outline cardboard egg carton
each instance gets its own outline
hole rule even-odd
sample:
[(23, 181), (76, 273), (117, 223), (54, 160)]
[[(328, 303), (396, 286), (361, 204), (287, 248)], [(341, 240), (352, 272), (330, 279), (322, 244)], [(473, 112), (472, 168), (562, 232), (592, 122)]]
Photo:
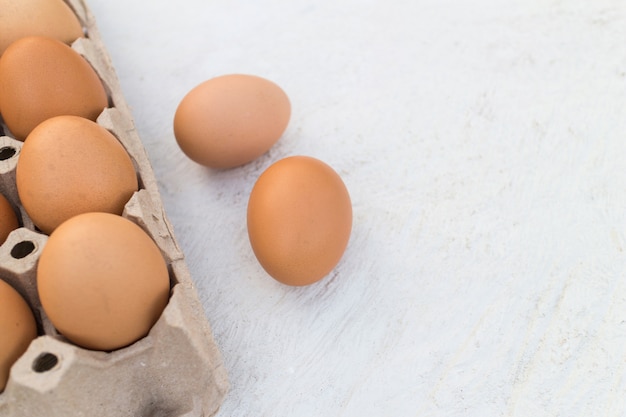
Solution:
[(21, 227), (10, 234), (6, 242), (0, 246), (0, 277), (13, 286), (28, 302), (35, 314), (40, 335), (13, 366), (5, 391), (0, 394), (0, 417), (65, 417), (69, 416), (114, 417), (209, 417), (217, 412), (228, 389), (227, 375), (184, 259), (165, 214), (155, 178), (146, 153), (135, 129), (130, 110), (123, 96), (109, 56), (99, 35), (94, 17), (83, 0), (66, 0), (86, 29), (87, 37), (74, 42), (72, 47), (89, 61), (101, 78), (109, 96), (109, 106), (96, 121), (115, 135), (126, 148), (137, 170), (140, 188), (125, 206), (123, 216), (140, 225), (157, 243), (168, 265), (172, 286), (170, 300), (162, 315), (147, 336), (127, 347), (111, 352), (90, 351), (72, 344), (56, 331), (41, 307), (36, 288), (37, 261), (48, 237), (37, 230), (20, 204), (15, 184), (15, 169), (23, 143), (10, 136), (8, 129), (0, 123), (0, 190), (12, 204), (19, 216)]

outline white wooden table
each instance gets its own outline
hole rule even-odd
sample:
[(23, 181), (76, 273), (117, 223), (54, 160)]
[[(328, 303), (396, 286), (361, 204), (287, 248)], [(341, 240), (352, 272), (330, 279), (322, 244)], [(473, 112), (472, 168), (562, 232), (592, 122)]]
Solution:
[[(626, 1), (476, 0), (171, 1), (90, 0), (157, 176), (164, 201), (222, 353), (232, 386), (218, 417), (395, 416), (626, 416)], [(295, 153), (314, 156), (333, 166), (342, 176), (353, 198), (354, 224), (350, 244), (338, 268), (324, 280), (307, 288), (290, 288), (272, 281), (257, 263), (248, 242), (245, 220), (247, 198), (257, 176), (273, 162)], [(173, 114), (181, 98), (202, 80), (228, 73), (248, 73), (267, 77), (283, 87), (292, 100), (293, 114), (286, 134), (268, 154), (247, 166), (223, 172), (208, 170), (189, 161), (176, 146), (172, 131)]]

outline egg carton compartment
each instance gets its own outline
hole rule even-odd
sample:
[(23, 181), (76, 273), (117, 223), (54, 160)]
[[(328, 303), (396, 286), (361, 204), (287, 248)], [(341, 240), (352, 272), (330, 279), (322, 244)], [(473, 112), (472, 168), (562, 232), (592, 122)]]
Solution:
[(90, 63), (102, 81), (109, 98), (109, 105), (95, 121), (108, 130), (121, 142), (133, 161), (139, 181), (139, 189), (126, 204), (122, 215), (142, 227), (158, 246), (168, 266), (171, 287), (169, 303), (148, 335), (127, 347), (110, 352), (93, 351), (73, 345), (57, 332), (41, 307), (36, 287), (37, 263), (48, 237), (37, 229), (21, 205), (15, 183), (15, 171), (23, 143), (13, 137), (0, 118), (0, 191), (10, 202), (18, 215), (20, 228), (14, 230), (0, 247), (0, 278), (12, 285), (26, 300), (35, 314), (39, 335), (12, 368), (6, 388), (0, 395), (0, 415), (9, 417), (106, 416), (128, 416), (209, 417), (217, 412), (228, 389), (227, 374), (185, 262), (184, 256), (174, 236), (173, 229), (164, 211), (155, 176), (134, 124), (130, 110), (124, 98), (112, 63), (98, 32), (94, 18), (84, 0), (66, 0), (83, 25), (86, 37), (73, 42), (72, 47)]
[(17, 215), (20, 226), (35, 229), (34, 225), (21, 205), (15, 184), (15, 171), (22, 146), (22, 142), (7, 136), (0, 136), (0, 192), (9, 202)]
[(9, 382), (0, 397), (0, 414), (17, 417), (46, 416), (54, 417), (69, 416), (211, 416), (217, 411), (227, 388), (226, 375), (201, 306), (197, 300), (183, 259), (169, 263), (172, 285), (169, 303), (160, 318), (147, 336), (127, 347), (109, 353), (84, 349), (67, 342), (54, 328), (41, 308), (36, 293), (36, 267), (38, 257), (46, 241), (47, 236), (21, 227), (12, 233), (0, 250), (0, 275), (16, 288), (28, 301), (35, 313), (41, 335), (33, 341), (23, 356), (13, 365)]

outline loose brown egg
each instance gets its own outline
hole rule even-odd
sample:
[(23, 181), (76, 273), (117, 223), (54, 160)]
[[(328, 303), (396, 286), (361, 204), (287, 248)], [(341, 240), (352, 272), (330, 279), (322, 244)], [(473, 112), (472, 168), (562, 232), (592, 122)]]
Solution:
[(97, 211), (121, 214), (125, 205), (138, 187), (138, 180), (132, 161), (124, 148), (115, 136), (95, 122), (76, 116), (58, 116), (47, 120), (36, 127), (24, 142), (16, 168), (16, 183), (19, 196), (24, 209), (37, 227), (45, 233), (50, 233), (60, 224), (71, 217), (81, 213)]
[(7, 199), (0, 193), (0, 245), (4, 243), (10, 232), (18, 228), (19, 224), (17, 216), (13, 208)]
[(166, 264), (157, 245), (139, 226), (121, 216), (105, 213), (86, 213), (74, 217), (61, 224), (50, 236), (40, 255), (37, 272), (37, 287), (43, 308), (55, 328), (70, 341), (86, 349), (109, 351), (124, 347), (144, 337), (159, 318), (169, 299), (169, 277)]
[(250, 242), (255, 255), (262, 266), (273, 278), (285, 284), (297, 286), (307, 285), (322, 279), (337, 265), (347, 246), (352, 226), (352, 208), (349, 193), (339, 175), (328, 165), (317, 159), (304, 156), (293, 156), (276, 162), (263, 172), (255, 184), (249, 198), (247, 213), (247, 225)]
[(12, 42), (24, 37), (37, 35), (50, 37), (69, 44), (83, 35), (82, 27), (77, 17), (67, 4), (61, 0), (0, 0), (0, 56)]
[(1, 393), (4, 389), (9, 377), (10, 370), (12, 366), (27, 349), (31, 341), (37, 337), (37, 333), (36, 322), (32, 311), (26, 302), (18, 292), (6, 282), (0, 279), (0, 389)]
[(234, 74), (221, 76), (206, 81), (194, 88), (183, 98), (176, 111), (174, 119), (174, 132), (178, 145), (189, 158), (200, 164), (214, 168), (232, 168), (252, 161), (270, 149), (280, 139), (288, 124), (291, 112), (290, 102), (284, 91), (276, 84), (263, 78), (251, 75)]
[(67, 45), (55, 39), (36, 36), (21, 39), (11, 44), (0, 58), (0, 107), (4, 121), (11, 132), (17, 139), (22, 140), (40, 123), (49, 118), (60, 115), (74, 115), (95, 120), (108, 104), (108, 100), (104, 87), (96, 73), (87, 61)]

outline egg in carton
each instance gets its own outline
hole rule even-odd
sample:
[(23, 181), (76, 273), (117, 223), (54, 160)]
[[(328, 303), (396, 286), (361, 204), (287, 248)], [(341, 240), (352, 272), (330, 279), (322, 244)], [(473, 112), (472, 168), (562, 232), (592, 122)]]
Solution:
[(96, 26), (94, 17), (83, 0), (68, 0), (68, 4), (76, 14), (86, 30), (87, 36), (74, 41), (72, 47), (90, 63), (101, 79), (109, 96), (109, 104), (96, 121), (116, 136), (131, 157), (137, 172), (140, 186), (125, 206), (123, 216), (142, 227), (157, 244), (168, 266), (171, 290), (168, 305), (148, 335), (127, 347), (110, 352), (92, 351), (74, 345), (57, 332), (41, 307), (36, 286), (37, 262), (48, 237), (37, 230), (20, 203), (15, 184), (15, 170), (22, 146), (21, 142), (9, 136), (4, 126), (0, 126), (0, 189), (18, 213), (21, 227), (13, 231), (0, 247), (0, 277), (13, 286), (26, 300), (35, 313), (39, 335), (13, 366), (6, 388), (0, 395), (0, 415), (13, 417), (120, 416), (177, 416), (181, 417), (212, 416), (217, 412), (228, 389), (227, 375), (181, 251), (165, 214), (155, 178), (144, 148), (135, 129), (130, 110), (122, 94), (117, 77)]

